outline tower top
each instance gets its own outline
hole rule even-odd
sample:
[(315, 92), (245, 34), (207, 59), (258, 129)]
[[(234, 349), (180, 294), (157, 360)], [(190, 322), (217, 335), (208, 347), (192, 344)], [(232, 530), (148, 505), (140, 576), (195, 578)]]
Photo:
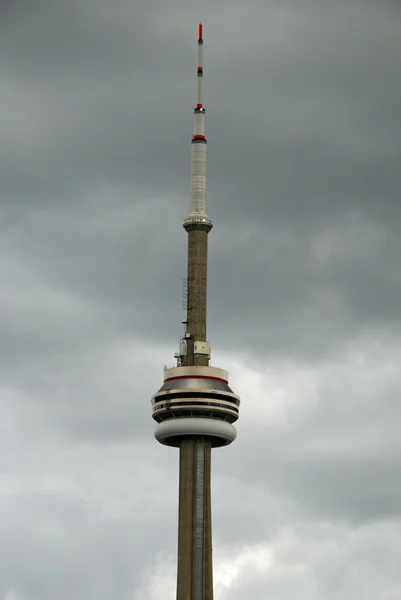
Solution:
[(189, 216), (184, 221), (183, 226), (188, 231), (195, 229), (203, 229), (209, 232), (212, 228), (213, 224), (206, 212), (206, 146), (207, 142), (205, 132), (205, 109), (203, 103), (203, 24), (199, 22), (198, 31), (198, 55), (197, 78), (197, 102), (194, 112), (194, 123), (192, 140), (191, 159), (191, 189), (190, 212)]

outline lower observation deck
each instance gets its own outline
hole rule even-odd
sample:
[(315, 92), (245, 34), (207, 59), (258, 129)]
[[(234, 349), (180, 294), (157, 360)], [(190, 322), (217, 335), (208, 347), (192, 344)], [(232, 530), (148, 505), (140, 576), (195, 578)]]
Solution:
[(213, 447), (229, 444), (236, 436), (236, 431), (232, 424), (238, 419), (240, 399), (233, 393), (228, 384), (228, 375), (226, 371), (217, 368), (202, 366), (184, 366), (165, 370), (164, 384), (158, 392), (152, 397), (153, 418), (159, 424), (154, 435), (162, 443), (173, 446), (179, 445), (183, 437), (190, 436), (199, 436), (211, 438)]

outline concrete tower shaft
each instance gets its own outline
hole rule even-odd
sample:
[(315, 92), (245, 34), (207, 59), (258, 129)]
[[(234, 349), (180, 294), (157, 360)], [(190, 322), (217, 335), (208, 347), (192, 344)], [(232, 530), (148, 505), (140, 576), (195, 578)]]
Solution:
[(179, 511), (178, 556), (177, 583), (177, 600), (187, 600), (198, 599), (213, 600), (212, 540), (211, 501), (211, 440), (200, 438), (189, 438), (183, 441), (180, 448)]
[(187, 347), (187, 353), (182, 357), (181, 361), (182, 365), (197, 365), (208, 366), (210, 358), (210, 347), (206, 344), (203, 346), (205, 353), (199, 353), (196, 343), (202, 342), (206, 342), (207, 297), (207, 265), (208, 243), (208, 231), (202, 228), (188, 230), (188, 254), (187, 277), (187, 328), (188, 336), (186, 341)]

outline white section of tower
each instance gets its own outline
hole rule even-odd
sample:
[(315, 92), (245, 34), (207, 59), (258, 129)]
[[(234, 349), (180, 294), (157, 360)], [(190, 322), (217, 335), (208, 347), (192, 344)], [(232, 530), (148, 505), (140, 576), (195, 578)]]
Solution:
[(181, 438), (184, 436), (202, 436), (214, 439), (214, 446), (222, 446), (227, 445), (234, 441), (237, 435), (235, 427), (230, 423), (216, 419), (189, 417), (187, 418), (177, 418), (164, 421), (158, 424), (155, 430), (154, 437), (161, 443), (166, 445), (177, 446), (177, 438)]
[(184, 227), (194, 224), (196, 225), (201, 223), (210, 230), (213, 225), (206, 212), (206, 152), (207, 142), (205, 136), (205, 110), (203, 106), (203, 48), (202, 29), (200, 26), (198, 44), (198, 60), (197, 83), (197, 105), (194, 111), (193, 135), (191, 149), (191, 180), (190, 203), (190, 214), (183, 222)]
[[(195, 112), (194, 117), (194, 128), (193, 126), (194, 131), (193, 136), (194, 134), (194, 139), (198, 139), (199, 136), (203, 136), (199, 139), (205, 138), (205, 109), (195, 109), (200, 111), (199, 112)], [(198, 145), (205, 146), (205, 143), (197, 144), (196, 143), (192, 145), (195, 147)], [(206, 162), (206, 149), (205, 151), (205, 164)], [(204, 174), (206, 177), (206, 169)]]
[[(206, 143), (193, 143), (191, 149), (191, 193), (190, 214), (206, 215)], [(194, 115), (196, 117), (202, 115)]]

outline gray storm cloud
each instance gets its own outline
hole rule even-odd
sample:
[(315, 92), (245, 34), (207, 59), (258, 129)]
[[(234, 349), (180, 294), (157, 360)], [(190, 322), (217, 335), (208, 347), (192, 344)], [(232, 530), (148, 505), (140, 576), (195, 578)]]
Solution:
[(243, 398), (237, 443), (214, 455), (214, 507), (216, 600), (244, 598), (287, 600), (297, 595), (313, 600), (401, 600), (400, 491), (400, 272), (400, 88), (399, 71), (401, 13), (396, 3), (297, 0), (241, 3), (173, 3), (90, 0), (67, 3), (44, 0), (35, 3), (17, 2), (1, 8), (0, 209), (0, 313), (1, 391), (0, 600), (139, 599), (174, 598), (178, 456), (153, 441), (149, 399), (158, 387), (164, 362), (170, 365), (181, 330), (181, 283), (185, 275), (186, 239), (180, 223), (188, 211), (191, 114), (195, 99), (196, 25), (201, 18), (205, 25), (205, 97), (208, 144), (208, 212), (216, 225), (210, 237), (209, 332), (215, 365), (229, 368), (233, 387)]

